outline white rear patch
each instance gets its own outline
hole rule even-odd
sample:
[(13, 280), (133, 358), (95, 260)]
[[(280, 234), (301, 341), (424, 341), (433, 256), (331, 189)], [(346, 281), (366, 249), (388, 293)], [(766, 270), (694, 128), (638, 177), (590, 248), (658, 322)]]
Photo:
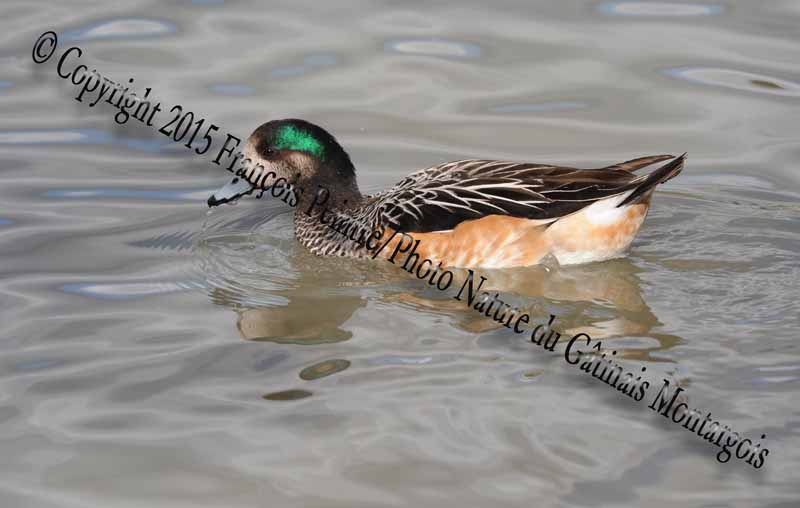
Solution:
[(609, 225), (618, 221), (623, 218), (628, 207), (617, 208), (617, 206), (627, 198), (633, 191), (632, 190), (625, 193), (598, 201), (587, 207), (579, 213), (583, 213), (586, 219), (593, 225)]
[(631, 243), (644, 220), (647, 212), (648, 204), (634, 203), (618, 207), (634, 190), (598, 201), (577, 212), (556, 221), (547, 231), (551, 252), (561, 265), (577, 264), (607, 260), (622, 256)]

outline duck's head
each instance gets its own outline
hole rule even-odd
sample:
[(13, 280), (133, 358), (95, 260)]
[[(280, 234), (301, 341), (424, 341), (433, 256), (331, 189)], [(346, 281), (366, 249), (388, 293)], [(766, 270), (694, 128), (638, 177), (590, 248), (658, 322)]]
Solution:
[(298, 119), (272, 120), (259, 126), (247, 139), (234, 178), (209, 198), (208, 205), (213, 206), (234, 201), (249, 194), (277, 197), (287, 196), (291, 192), (299, 199), (312, 196), (321, 187), (327, 189), (332, 196), (343, 196), (340, 200), (354, 200), (360, 197), (353, 164), (345, 151), (332, 135), (317, 125)]

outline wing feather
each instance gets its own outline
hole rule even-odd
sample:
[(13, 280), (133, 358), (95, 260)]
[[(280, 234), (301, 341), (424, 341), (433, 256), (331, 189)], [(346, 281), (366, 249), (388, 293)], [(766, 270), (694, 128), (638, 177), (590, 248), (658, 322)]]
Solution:
[(474, 159), (450, 162), (421, 170), (411, 174), (390, 189), (369, 197), (366, 204), (358, 213), (360, 219), (374, 227), (386, 226), (411, 232), (424, 232), (450, 230), (463, 221), (476, 219), (489, 215), (500, 215), (537, 220), (553, 220), (577, 211), (591, 203), (629, 190), (631, 183), (641, 178), (630, 173), (627, 169), (658, 161), (660, 156), (636, 160), (606, 168), (588, 170), (557, 166), (506, 161)]

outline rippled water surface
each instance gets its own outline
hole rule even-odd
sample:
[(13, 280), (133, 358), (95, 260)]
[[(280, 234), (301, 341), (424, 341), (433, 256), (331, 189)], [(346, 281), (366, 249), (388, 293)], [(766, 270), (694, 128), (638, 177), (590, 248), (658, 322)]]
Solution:
[[(797, 350), (800, 276), (800, 3), (791, 0), (764, 2), (452, 2), (285, 2), (174, 0), (163, 2), (3, 2), (0, 64), (0, 507), (515, 506), (798, 507), (800, 354)], [(491, 284), (543, 322), (551, 312), (564, 334), (588, 333), (657, 385), (665, 378), (683, 385), (689, 403), (770, 448), (766, 465), (757, 470), (740, 460), (716, 462), (717, 448), (565, 363), (562, 348), (551, 354), (491, 321), (385, 263), (315, 258), (293, 241), (291, 211), (279, 202), (250, 199), (209, 212), (204, 201), (229, 175), (218, 166), (138, 122), (116, 125), (113, 107), (75, 102), (78, 89), (56, 75), (56, 59), (38, 66), (31, 62), (32, 43), (47, 29), (59, 34), (59, 52), (74, 44), (83, 50), (82, 63), (142, 93), (147, 86), (164, 105), (178, 104), (241, 138), (269, 118), (301, 117), (324, 126), (340, 138), (357, 165), (361, 189), (375, 191), (422, 167), (454, 159), (474, 157), (595, 166), (656, 153), (690, 153), (685, 172), (658, 190), (650, 215), (626, 259), (575, 267), (548, 266), (488, 273)]]

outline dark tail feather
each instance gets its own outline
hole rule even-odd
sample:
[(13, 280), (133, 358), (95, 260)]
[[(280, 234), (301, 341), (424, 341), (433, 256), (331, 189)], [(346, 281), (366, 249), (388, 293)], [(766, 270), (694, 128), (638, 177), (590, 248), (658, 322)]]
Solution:
[(684, 154), (674, 159), (668, 163), (655, 170), (638, 182), (634, 184), (635, 190), (623, 201), (616, 207), (621, 207), (636, 201), (658, 184), (664, 183), (680, 173), (683, 168), (687, 153)]
[(675, 156), (672, 155), (659, 155), (655, 156), (642, 157), (609, 166), (602, 169), (607, 170), (624, 170), (629, 172), (633, 172), (656, 163), (671, 159)]

